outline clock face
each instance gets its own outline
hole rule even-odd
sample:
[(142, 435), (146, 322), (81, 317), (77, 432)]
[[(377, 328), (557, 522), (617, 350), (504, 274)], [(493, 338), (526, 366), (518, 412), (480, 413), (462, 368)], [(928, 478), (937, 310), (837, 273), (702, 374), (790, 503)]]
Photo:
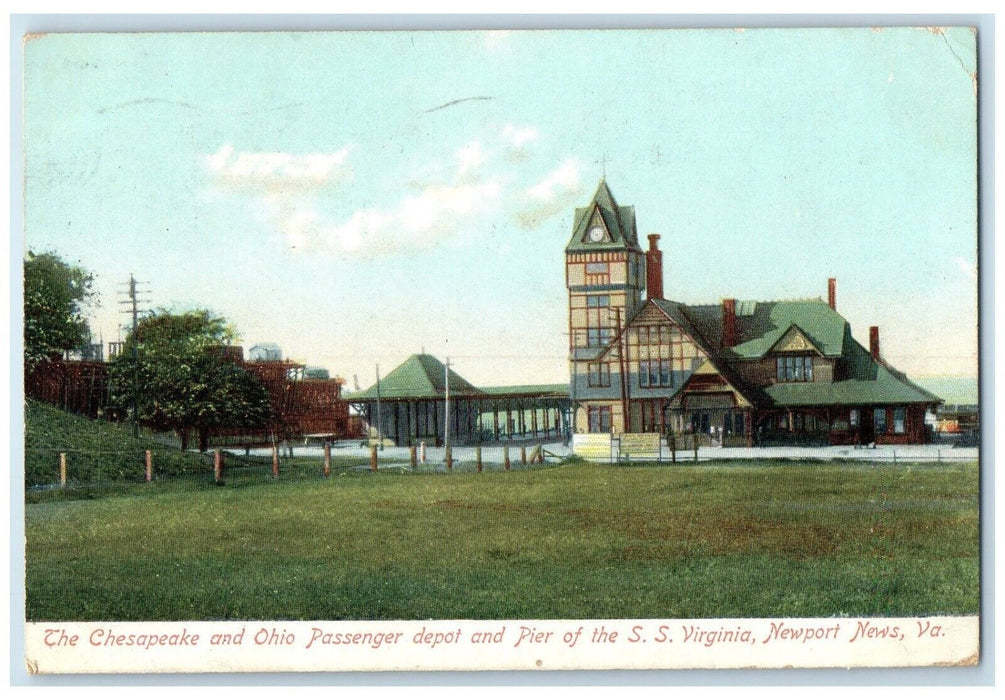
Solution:
[(605, 235), (604, 229), (600, 226), (594, 226), (588, 231), (589, 239), (593, 242), (598, 242), (602, 241)]

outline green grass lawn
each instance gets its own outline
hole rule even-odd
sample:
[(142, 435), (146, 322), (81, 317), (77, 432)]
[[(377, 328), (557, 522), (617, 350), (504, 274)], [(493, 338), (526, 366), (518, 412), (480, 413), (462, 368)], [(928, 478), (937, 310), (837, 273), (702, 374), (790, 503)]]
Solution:
[(206, 478), (133, 485), (116, 495), (90, 500), (55, 500), (26, 504), (28, 620), (559, 618), (688, 618), (770, 616), (900, 616), (934, 614), (978, 614), (978, 465), (898, 465), (738, 462), (693, 465), (623, 467), (577, 463), (532, 470), (419, 474), (351, 472), (343, 476), (298, 478), (232, 480), (217, 488)]

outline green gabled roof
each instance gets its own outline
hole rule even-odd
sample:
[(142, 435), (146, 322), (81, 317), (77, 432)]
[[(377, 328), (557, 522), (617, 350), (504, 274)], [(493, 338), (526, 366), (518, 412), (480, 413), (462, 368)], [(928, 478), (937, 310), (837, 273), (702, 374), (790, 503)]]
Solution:
[[(590, 205), (583, 208), (576, 208), (573, 226), (573, 233), (565, 252), (593, 250), (606, 250), (638, 247), (634, 206), (618, 206), (605, 180), (602, 179)], [(592, 243), (584, 241), (593, 213), (598, 208), (611, 238), (610, 242)]]
[[(722, 330), (722, 305), (692, 306), (666, 300), (653, 300), (654, 304), (679, 324), (688, 335), (703, 348), (724, 379), (751, 401), (761, 405), (768, 403), (783, 407), (844, 404), (856, 404), (939, 403), (942, 399), (913, 382), (881, 359), (877, 361), (852, 337), (849, 324), (823, 300), (806, 300), (763, 302), (744, 302), (744, 314), (737, 316), (738, 345), (727, 349), (721, 348)], [(782, 382), (760, 387), (747, 384), (731, 366), (734, 362), (763, 357), (793, 325), (797, 328), (827, 356), (837, 359), (839, 380), (831, 382)]]
[[(443, 399), (445, 391), (445, 365), (433, 356), (424, 354), (416, 354), (409, 357), (380, 381), (380, 399)], [(450, 397), (467, 397), (484, 396), (485, 392), (472, 385), (455, 372), (450, 369)], [(348, 394), (345, 398), (350, 401), (363, 401), (378, 399), (377, 384), (365, 390)]]
[(719, 350), (722, 344), (722, 305), (688, 305), (683, 308), (707, 342), (727, 359), (756, 359), (764, 356), (794, 326), (800, 331), (827, 357), (838, 357), (842, 355), (847, 326), (847, 322), (822, 299), (804, 300), (753, 302), (745, 301), (736, 303), (738, 307), (742, 306), (745, 313), (736, 316), (737, 344), (731, 348)]
[(852, 338), (849, 329), (845, 345), (846, 350), (841, 360), (843, 379), (831, 382), (779, 382), (764, 388), (765, 393), (779, 406), (799, 406), (841, 404), (878, 404), (939, 403), (942, 399), (914, 383), (903, 374), (882, 361), (875, 361), (868, 351)]
[(763, 403), (763, 394), (759, 388), (751, 385), (742, 379), (716, 350), (718, 345), (713, 345), (688, 312), (693, 308), (671, 300), (654, 299), (650, 301), (681, 327), (684, 333), (702, 348), (712, 365), (733, 388), (739, 392), (751, 403)]
[[(661, 299), (651, 299), (652, 303), (664, 312), (667, 316), (680, 325), (685, 333), (706, 350), (706, 354), (711, 354), (711, 347), (702, 329), (694, 323), (690, 315), (685, 313), (685, 305), (671, 300)], [(642, 313), (640, 308), (636, 316)], [(626, 326), (634, 320), (634, 316)]]

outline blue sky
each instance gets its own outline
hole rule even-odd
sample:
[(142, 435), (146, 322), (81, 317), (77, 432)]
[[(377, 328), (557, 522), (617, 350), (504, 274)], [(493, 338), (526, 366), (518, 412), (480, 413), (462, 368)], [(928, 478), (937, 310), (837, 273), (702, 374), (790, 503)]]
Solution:
[(667, 297), (688, 303), (826, 296), (827, 277), (838, 278), (838, 307), (863, 343), (870, 325), (880, 325), (884, 356), (914, 376), (976, 374), (977, 298), (975, 39), (968, 29), (886, 29), (418, 32), (50, 35), (27, 42), (25, 50), (26, 247), (54, 251), (96, 273), (102, 303), (92, 325), (109, 341), (118, 334), (120, 291), (131, 273), (144, 283), (153, 307), (213, 309), (237, 325), (245, 346), (276, 341), (287, 356), (369, 385), (379, 362), (384, 373), (420, 348), (451, 360), (463, 377), (482, 385), (563, 381), (568, 373), (563, 258), (575, 207), (587, 204), (603, 174), (620, 204), (635, 205), (640, 234), (661, 233)]

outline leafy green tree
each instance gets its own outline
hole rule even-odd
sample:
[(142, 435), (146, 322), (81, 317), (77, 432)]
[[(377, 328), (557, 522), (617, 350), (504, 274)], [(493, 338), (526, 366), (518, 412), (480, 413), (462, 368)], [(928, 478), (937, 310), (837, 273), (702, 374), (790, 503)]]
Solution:
[(68, 352), (84, 348), (91, 334), (84, 314), (96, 303), (96, 295), (93, 289), (93, 276), (83, 268), (69, 265), (54, 253), (36, 254), (29, 251), (23, 263), (24, 285), (24, 357), (27, 368), (31, 370), (44, 361), (58, 358)]
[(202, 310), (176, 314), (161, 310), (140, 320), (134, 337), (131, 332), (110, 369), (111, 402), (121, 410), (132, 410), (135, 388), (137, 414), (140, 422), (159, 429), (169, 429), (178, 433), (183, 451), (187, 449), (190, 430), (198, 431), (200, 450), (207, 450), (210, 431), (215, 428), (257, 428), (267, 424), (271, 414), (269, 395), (261, 381), (225, 356), (225, 347), (236, 338), (234, 331), (223, 319)]

